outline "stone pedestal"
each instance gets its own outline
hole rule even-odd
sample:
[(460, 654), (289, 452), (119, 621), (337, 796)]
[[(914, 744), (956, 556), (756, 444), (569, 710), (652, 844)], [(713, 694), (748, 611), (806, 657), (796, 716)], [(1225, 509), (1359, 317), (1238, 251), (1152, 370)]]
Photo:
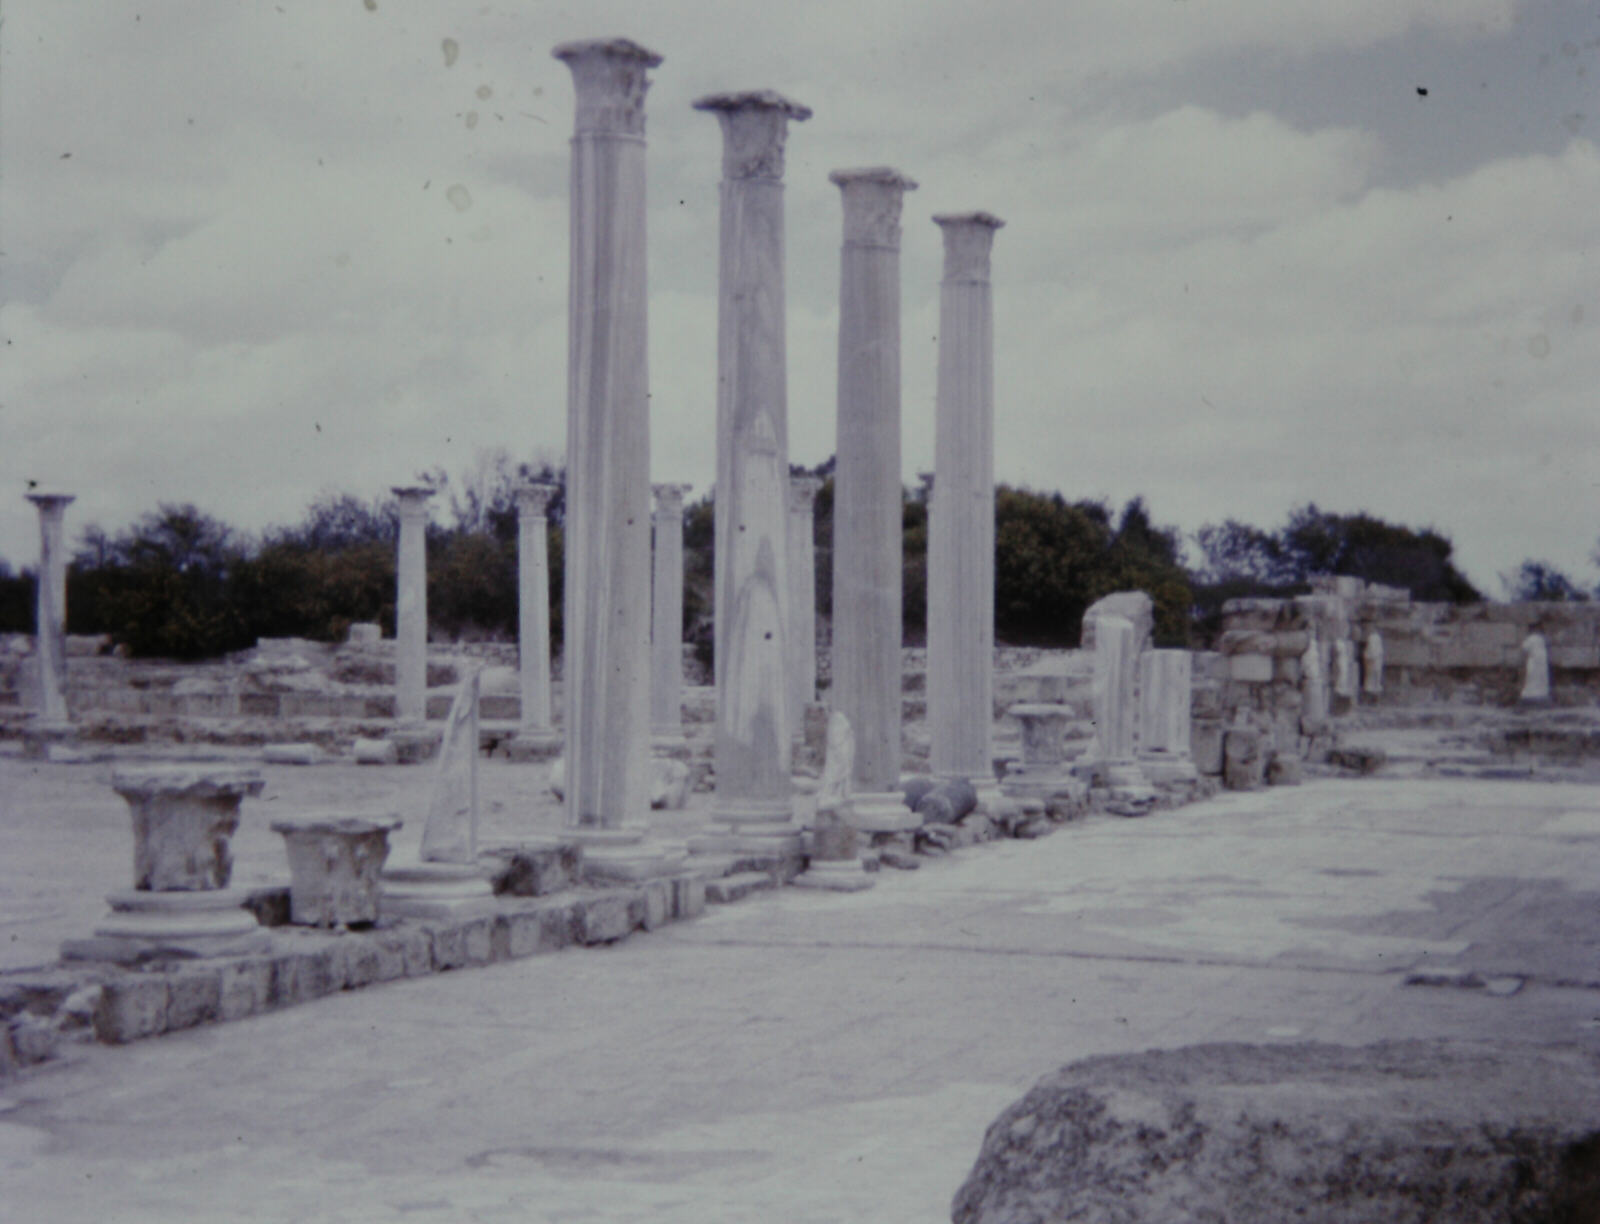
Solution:
[(427, 654), (427, 592), (426, 549), (427, 499), (432, 496), (432, 489), (420, 486), (403, 486), (392, 489), (399, 502), (399, 535), (397, 565), (396, 637), (396, 717), (403, 724), (421, 724), (426, 720)]
[(553, 52), (572, 72), (576, 97), (571, 176), (565, 591), (564, 725), (566, 736), (566, 832), (585, 847), (587, 873), (666, 872), (670, 856), (645, 842), (648, 818), (650, 577), (649, 406), (648, 402), (644, 98), (659, 56), (624, 38), (562, 44)]
[(403, 859), (389, 860), (381, 870), (380, 911), (384, 917), (446, 918), (493, 901), (493, 888), (487, 871), (475, 863), (428, 862), (407, 856)]
[(39, 760), (48, 756), (50, 745), (68, 743), (75, 737), (66, 702), (66, 657), (65, 646), (67, 557), (64, 541), (64, 512), (75, 499), (71, 494), (37, 493), (25, 495), (37, 508), (40, 531), (40, 553), (36, 583), (36, 659), (38, 671), (38, 705), (23, 738), (25, 755)]
[(901, 673), (902, 561), (900, 337), (900, 218), (904, 193), (917, 185), (891, 168), (835, 171), (829, 179), (841, 188), (843, 206), (833, 561), (832, 706), (847, 716), (856, 735), (852, 823), (858, 828), (889, 832), (917, 827), (919, 820), (905, 807), (900, 793), (902, 677)]
[(1023, 703), (1010, 707), (1008, 713), (1020, 723), (1022, 734), (1022, 760), (1014, 765), (999, 787), (1006, 797), (1019, 800), (1037, 800), (1054, 814), (1077, 810), (1086, 798), (1088, 785), (1072, 775), (1064, 746), (1064, 732), (1072, 716), (1071, 707), (1057, 703)]
[(683, 502), (692, 485), (673, 483), (654, 484), (655, 506), (653, 517), (654, 552), (653, 561), (651, 657), (651, 730), (653, 751), (659, 755), (680, 756), (688, 753), (682, 722), (683, 625)]
[(379, 915), (380, 875), (389, 853), (388, 836), (403, 824), (397, 816), (361, 817), (328, 813), (272, 822), (272, 830), (284, 836), (291, 877), (290, 896), (290, 921), (295, 924), (328, 927), (375, 922)]
[(94, 929), (94, 939), (66, 942), (63, 957), (129, 962), (152, 956), (234, 955), (263, 950), (271, 944), (252, 913), (243, 909), (246, 891), (229, 888), (232, 868), (230, 840), (238, 825), (241, 799), (259, 794), (265, 782), (254, 769), (156, 764), (117, 770), (111, 786), (128, 802), (133, 828), (135, 890), (108, 895), (109, 912)]
[(791, 776), (793, 703), (790, 695), (787, 417), (783, 183), (784, 152), (789, 122), (807, 119), (811, 111), (770, 91), (706, 96), (693, 105), (718, 116), (724, 137), (720, 221), (715, 594), (717, 712), (715, 750), (716, 789), (710, 833), (689, 843), (693, 851), (799, 854), (801, 830), (794, 820)]
[(542, 760), (561, 754), (563, 740), (553, 725), (550, 668), (549, 584), (547, 508), (558, 487), (547, 483), (529, 483), (515, 489), (518, 518), (519, 642), (520, 727), (509, 753), (516, 760)]
[(981, 807), (992, 814), (1001, 791), (993, 773), (991, 740), (994, 639), (993, 336), (989, 256), (996, 230), (1004, 223), (988, 212), (935, 216), (944, 241), (936, 402), (935, 471), (927, 487), (929, 511), (927, 697), (932, 771), (936, 776), (967, 779), (977, 790)]
[(796, 737), (803, 735), (805, 708), (816, 700), (816, 616), (815, 543), (814, 538), (815, 498), (822, 485), (821, 478), (809, 476), (790, 477), (788, 511), (788, 555), (790, 623), (789, 639), (791, 703), (791, 728)]

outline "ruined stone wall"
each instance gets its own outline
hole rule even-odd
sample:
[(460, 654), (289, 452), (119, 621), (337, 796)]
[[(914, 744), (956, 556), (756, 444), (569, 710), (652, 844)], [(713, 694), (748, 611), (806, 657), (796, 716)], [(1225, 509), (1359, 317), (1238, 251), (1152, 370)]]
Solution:
[[(1223, 711), (1230, 724), (1236, 719), (1270, 730), (1276, 748), (1313, 751), (1322, 727), (1305, 723), (1304, 658), (1314, 630), (1332, 716), (1360, 707), (1394, 708), (1436, 704), (1509, 708), (1516, 706), (1524, 675), (1523, 640), (1532, 632), (1542, 633), (1549, 648), (1552, 703), (1558, 706), (1600, 706), (1600, 603), (1447, 604), (1413, 602), (1405, 590), (1369, 585), (1351, 577), (1314, 579), (1312, 594), (1288, 599), (1239, 599), (1226, 604), (1218, 650), (1225, 661)], [(1354, 701), (1335, 693), (1335, 641), (1348, 640), (1358, 664)], [(1370, 692), (1361, 662), (1365, 641), (1374, 630), (1383, 638), (1382, 691)]]

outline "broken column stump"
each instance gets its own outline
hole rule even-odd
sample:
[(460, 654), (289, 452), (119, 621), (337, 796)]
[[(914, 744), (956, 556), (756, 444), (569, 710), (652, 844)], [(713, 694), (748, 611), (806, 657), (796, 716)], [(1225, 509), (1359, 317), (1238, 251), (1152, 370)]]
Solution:
[(290, 920), (292, 924), (325, 927), (373, 923), (378, 919), (382, 869), (389, 854), (388, 836), (403, 823), (394, 813), (377, 816), (355, 816), (326, 813), (273, 822), (271, 828), (284, 837), (290, 870)]

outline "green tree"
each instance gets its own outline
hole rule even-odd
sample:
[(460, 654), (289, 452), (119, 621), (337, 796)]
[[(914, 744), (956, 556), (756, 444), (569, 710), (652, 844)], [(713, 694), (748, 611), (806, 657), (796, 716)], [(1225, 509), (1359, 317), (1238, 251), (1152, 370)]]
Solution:
[(1590, 600), (1590, 595), (1556, 566), (1546, 561), (1527, 559), (1512, 575), (1502, 578), (1509, 600), (1516, 602), (1581, 602)]

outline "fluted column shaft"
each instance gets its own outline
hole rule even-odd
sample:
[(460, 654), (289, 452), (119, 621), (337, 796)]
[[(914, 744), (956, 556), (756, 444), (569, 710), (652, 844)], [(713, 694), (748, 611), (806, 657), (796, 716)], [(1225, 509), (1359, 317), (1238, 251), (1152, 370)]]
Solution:
[(928, 711), (933, 772), (994, 787), (991, 742), (994, 640), (993, 333), (989, 255), (1000, 220), (987, 213), (935, 216), (944, 240), (937, 378), (934, 495), (930, 511), (928, 578)]
[(799, 476), (791, 478), (789, 487), (788, 526), (790, 629), (789, 639), (792, 728), (797, 734), (802, 727), (805, 707), (816, 698), (816, 657), (814, 503), (822, 482), (818, 477)]
[(1188, 651), (1175, 649), (1152, 649), (1142, 653), (1139, 702), (1140, 722), (1140, 749), (1147, 753), (1163, 753), (1178, 757), (1189, 757), (1191, 749), (1192, 660)]
[(655, 507), (653, 514), (654, 549), (652, 599), (651, 731), (655, 738), (677, 741), (683, 738), (682, 711), (683, 635), (684, 498), (692, 486), (685, 484), (662, 483), (654, 485)]
[(1133, 757), (1136, 711), (1133, 705), (1136, 661), (1135, 650), (1135, 630), (1132, 622), (1122, 617), (1102, 616), (1097, 620), (1095, 629), (1094, 688), (1094, 714), (1097, 739), (1102, 759), (1109, 761), (1129, 760)]
[(426, 528), (428, 515), (427, 500), (433, 490), (418, 486), (405, 486), (392, 489), (399, 501), (399, 533), (397, 563), (396, 635), (396, 716), (403, 722), (422, 722), (426, 719), (427, 613)]
[(720, 219), (715, 592), (717, 712), (715, 755), (717, 790), (713, 812), (717, 819), (759, 835), (764, 824), (783, 837), (792, 829), (787, 530), (788, 475), (784, 254), (783, 165), (788, 122), (808, 118), (810, 111), (769, 91), (704, 97), (694, 104), (719, 116), (724, 140)]
[(856, 735), (853, 782), (857, 791), (879, 795), (898, 790), (901, 753), (901, 675), (902, 553), (899, 224), (903, 193), (916, 185), (891, 169), (835, 171), (829, 178), (842, 189), (844, 222), (841, 269), (833, 568), (832, 705), (846, 716)]
[(63, 723), (67, 722), (65, 633), (66, 613), (66, 574), (67, 560), (64, 542), (64, 512), (75, 496), (62, 494), (27, 494), (39, 512), (40, 552), (36, 585), (36, 653), (38, 662), (39, 700), (38, 717), (45, 723)]
[(563, 44), (553, 53), (570, 67), (577, 93), (571, 168), (568, 406), (564, 633), (565, 641), (566, 820), (574, 830), (637, 831), (647, 819), (650, 526), (644, 103), (649, 71), (661, 58), (628, 40)]
[(519, 648), (521, 727), (526, 732), (549, 732), (552, 727), (549, 602), (548, 531), (547, 509), (556, 489), (552, 484), (532, 484), (514, 490), (518, 514)]

